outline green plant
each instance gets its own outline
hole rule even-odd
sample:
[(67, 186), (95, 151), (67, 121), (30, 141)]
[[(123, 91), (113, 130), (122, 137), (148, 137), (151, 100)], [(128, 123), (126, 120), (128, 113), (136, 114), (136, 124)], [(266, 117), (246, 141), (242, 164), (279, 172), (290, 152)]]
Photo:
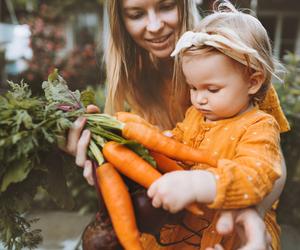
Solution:
[(280, 223), (293, 225), (299, 228), (300, 222), (300, 149), (299, 145), (300, 141), (300, 56), (291, 53), (287, 53), (284, 58), (284, 61), (287, 72), (284, 84), (277, 84), (276, 87), (283, 109), (286, 114), (291, 126), (291, 131), (283, 134), (281, 138), (282, 140), (282, 148), (287, 167), (287, 180), (285, 188), (280, 200), (280, 205), (278, 211), (278, 219)]
[[(112, 116), (104, 114), (85, 114), (85, 105), (95, 103), (93, 92), (86, 90), (81, 92), (77, 90), (71, 91), (62, 77), (58, 75), (57, 69), (48, 76), (48, 80), (42, 83), (43, 95), (33, 95), (28, 85), (23, 82), (17, 84), (10, 82), (10, 91), (0, 96), (0, 200), (0, 239), (9, 250), (26, 248), (34, 249), (41, 240), (40, 230), (31, 230), (31, 224), (24, 216), (31, 208), (39, 189), (46, 190), (54, 202), (62, 208), (69, 209), (75, 206), (68, 187), (67, 176), (72, 173), (78, 172), (78, 168), (65, 168), (69, 166), (63, 159), (58, 161), (60, 154), (57, 146), (65, 145), (65, 134), (77, 117), (83, 116), (87, 119), (86, 128), (92, 132), (92, 137), (89, 145), (88, 156), (99, 165), (103, 165), (104, 159), (99, 149), (108, 144), (107, 141), (114, 140), (127, 146), (142, 158), (150, 162), (155, 166), (155, 162), (144, 147), (138, 143), (122, 137), (115, 132), (120, 130), (125, 125)], [(79, 190), (86, 194), (84, 186), (80, 185)], [(83, 194), (72, 194), (79, 197)], [(77, 187), (74, 181), (72, 187)]]
[[(32, 95), (28, 85), (22, 82), (19, 84), (10, 83), (11, 90), (0, 96), (0, 164), (0, 239), (8, 249), (21, 249), (25, 247), (31, 249), (35, 247), (41, 239), (39, 232), (31, 229), (30, 222), (25, 219), (24, 213), (28, 212), (31, 207), (39, 187), (44, 188), (51, 196), (55, 202), (63, 208), (70, 208), (74, 205), (66, 181), (66, 174), (71, 172), (76, 168), (71, 169), (66, 165), (61, 157), (61, 153), (57, 149), (57, 144), (63, 143), (65, 130), (70, 127), (75, 119), (84, 112), (84, 108), (82, 104), (79, 100), (83, 95), (78, 91), (71, 92), (66, 85), (62, 78), (58, 78), (57, 72), (55, 72), (42, 84), (46, 95), (38, 98)], [(67, 108), (71, 109), (70, 112), (63, 112)]]

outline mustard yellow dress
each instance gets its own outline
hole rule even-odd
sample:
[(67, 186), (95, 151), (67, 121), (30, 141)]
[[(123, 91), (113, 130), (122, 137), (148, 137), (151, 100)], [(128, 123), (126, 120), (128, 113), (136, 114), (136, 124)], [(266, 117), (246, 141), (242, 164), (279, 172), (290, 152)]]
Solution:
[[(159, 246), (151, 235), (145, 235), (141, 238), (144, 249), (158, 249), (177, 250), (204, 249), (220, 242), (226, 249), (235, 249), (239, 242), (239, 238), (234, 234), (224, 237), (218, 235), (215, 228), (220, 209), (233, 209), (249, 207), (258, 204), (271, 190), (276, 179), (280, 177), (281, 171), (281, 160), (279, 137), (280, 131), (287, 131), (289, 127), (279, 105), (278, 99), (275, 90), (271, 89), (272, 95), (267, 96), (266, 100), (271, 97), (273, 106), (264, 104), (275, 114), (269, 115), (256, 108), (236, 117), (219, 121), (207, 123), (200, 112), (193, 107), (189, 108), (183, 122), (179, 123), (173, 131), (174, 138), (190, 146), (201, 149), (210, 150), (213, 155), (219, 159), (217, 166), (213, 167), (202, 164), (193, 165), (190, 169), (204, 169), (213, 172), (217, 179), (217, 196), (214, 202), (203, 208), (205, 212), (204, 216), (198, 217), (187, 212), (184, 221), (189, 228), (200, 233), (190, 238), (191, 232), (180, 226), (165, 227), (161, 232), (161, 241), (166, 243), (178, 241), (187, 236), (188, 241), (165, 247)], [(280, 249), (279, 234), (280, 230), (276, 222), (276, 216), (272, 208), (264, 218), (267, 229), (272, 237), (272, 246), (274, 250)]]

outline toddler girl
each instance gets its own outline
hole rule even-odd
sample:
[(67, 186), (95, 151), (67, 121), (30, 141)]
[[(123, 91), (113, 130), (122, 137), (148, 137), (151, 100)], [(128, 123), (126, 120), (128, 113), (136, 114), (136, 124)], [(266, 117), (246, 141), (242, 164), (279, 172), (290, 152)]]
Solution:
[[(186, 81), (190, 87), (190, 93), (192, 105), (188, 110), (184, 119), (172, 132), (173, 137), (185, 144), (201, 149), (210, 151), (218, 160), (216, 167), (202, 164), (193, 165), (189, 171), (178, 171), (166, 174), (149, 187), (148, 193), (154, 207), (161, 207), (174, 213), (182, 209), (190, 203), (195, 202), (206, 205), (205, 214), (205, 220), (188, 213), (184, 222), (195, 231), (208, 226), (194, 239), (170, 247), (170, 249), (194, 249), (196, 243), (202, 250), (219, 243), (227, 249), (235, 249), (239, 245), (233, 233), (230, 237), (222, 237), (215, 232), (216, 222), (219, 214), (218, 210), (243, 208), (256, 205), (271, 191), (275, 180), (281, 176), (281, 160), (279, 134), (279, 127), (275, 119), (257, 108), (257, 104), (263, 100), (270, 84), (271, 79), (274, 75), (274, 65), (269, 38), (266, 31), (258, 20), (251, 15), (239, 12), (229, 2), (219, 5), (222, 9), (204, 18), (196, 30), (187, 32), (180, 38), (172, 55), (179, 55), (177, 59)], [(277, 228), (273, 210), (266, 213), (265, 223), (272, 238), (272, 249), (279, 249), (278, 226)], [(188, 233), (184, 228), (179, 227), (162, 234), (162, 240), (169, 241), (176, 241)], [(209, 221), (209, 227), (206, 222)]]

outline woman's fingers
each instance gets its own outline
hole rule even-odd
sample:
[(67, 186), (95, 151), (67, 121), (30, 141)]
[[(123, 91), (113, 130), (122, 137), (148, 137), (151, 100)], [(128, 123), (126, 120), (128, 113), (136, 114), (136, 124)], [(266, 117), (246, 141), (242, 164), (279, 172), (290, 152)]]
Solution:
[(224, 250), (224, 249), (220, 244), (216, 244), (213, 248), (211, 247), (205, 249), (207, 250)]
[(65, 149), (66, 152), (75, 156), (77, 151), (77, 144), (81, 135), (81, 133), (85, 124), (86, 120), (84, 117), (80, 117), (76, 119), (76, 120), (73, 124), (69, 130), (67, 139), (67, 143)]
[[(82, 117), (78, 117), (69, 130), (67, 138), (67, 143), (62, 149), (68, 153), (74, 155), (76, 159), (75, 158), (76, 165), (81, 166), (79, 167), (84, 167), (83, 175), (87, 181), (90, 185), (94, 185), (93, 172), (92, 164), (90, 160), (87, 160), (87, 153), (88, 147), (90, 140), (91, 134), (89, 130), (83, 130), (86, 122), (86, 118)], [(94, 105), (87, 105), (87, 113), (99, 113), (100, 109)]]
[(95, 105), (88, 105), (86, 109), (87, 113), (100, 113), (100, 109)]
[(86, 160), (84, 164), (84, 168), (83, 173), (84, 178), (87, 180), (88, 184), (93, 185), (94, 185), (93, 173), (92, 162), (88, 160)]
[[(267, 232), (264, 222), (255, 209), (250, 208), (248, 209), (243, 209), (236, 211), (223, 211), (221, 214), (216, 226), (216, 228), (219, 233), (224, 235), (230, 233), (234, 228), (238, 233), (243, 246), (238, 250), (271, 250), (271, 242), (272, 240), (270, 236)], [(221, 246), (215, 246), (213, 247), (205, 250), (215, 250), (222, 249)]]
[(245, 244), (238, 250), (268, 250), (268, 246), (270, 242), (268, 242), (266, 228), (263, 220), (258, 216), (257, 212), (253, 209), (244, 209), (246, 210), (241, 210), (237, 216), (236, 221), (238, 224), (242, 225), (243, 229), (242, 233), (245, 237)]
[[(82, 117), (80, 117), (76, 119), (71, 128), (69, 130), (67, 138), (67, 144), (62, 149), (68, 153), (74, 155), (75, 157), (78, 151), (77, 146), (77, 145), (79, 141), (81, 138), (81, 134), (83, 129), (86, 122), (86, 118)], [(88, 105), (87, 108), (87, 113), (98, 113), (101, 111), (100, 110), (97, 106), (93, 105)], [(82, 161), (80, 165), (83, 166), (83, 162)]]
[(87, 159), (87, 151), (90, 140), (90, 138), (91, 134), (89, 130), (84, 130), (81, 136), (78, 141), (77, 146), (76, 160), (75, 161), (77, 166), (83, 167)]
[(214, 249), (217, 250), (224, 250), (224, 249), (220, 244), (216, 244)]
[(217, 223), (216, 228), (219, 234), (225, 235), (228, 234), (232, 232), (234, 227), (234, 211), (222, 211), (219, 218)]

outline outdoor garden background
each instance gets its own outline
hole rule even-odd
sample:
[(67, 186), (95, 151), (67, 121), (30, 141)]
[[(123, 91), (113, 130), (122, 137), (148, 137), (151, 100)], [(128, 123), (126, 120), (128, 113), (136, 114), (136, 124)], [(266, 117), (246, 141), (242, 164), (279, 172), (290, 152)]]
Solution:
[[(22, 79), (28, 83), (35, 93), (39, 93), (43, 81), (54, 68), (58, 68), (59, 72), (73, 89), (84, 89), (88, 87), (95, 89), (97, 104), (103, 109), (105, 94), (105, 80), (104, 63), (102, 57), (105, 40), (104, 38), (107, 22), (105, 18), (103, 1), (98, 0), (42, 0), (0, 0), (0, 93), (4, 93), (7, 89), (7, 79), (19, 83)], [(299, 249), (300, 227), (300, 62), (300, 2), (296, 0), (240, 0), (235, 2), (238, 7), (249, 8), (255, 13), (265, 26), (273, 42), (274, 54), (285, 64), (287, 71), (284, 85), (274, 82), (284, 111), (288, 118), (291, 126), (291, 131), (282, 135), (282, 147), (286, 162), (288, 173), (286, 186), (280, 200), (278, 211), (278, 220), (283, 229), (283, 249)], [(44, 243), (38, 246), (39, 249), (74, 249), (82, 231), (91, 217), (97, 210), (96, 194), (93, 187), (88, 186), (82, 176), (82, 170), (75, 166), (72, 159), (56, 157), (55, 164), (59, 166), (66, 164), (73, 164), (76, 170), (68, 174), (64, 173), (66, 177), (66, 185), (59, 179), (52, 179), (53, 189), (47, 192), (41, 187), (34, 199), (34, 204), (28, 217), (36, 215), (42, 218), (36, 227), (47, 228), (46, 222), (42, 223), (44, 217), (52, 221), (49, 227), (57, 220), (57, 225), (62, 224), (66, 227), (60, 232), (61, 238), (51, 239), (51, 230), (57, 231), (57, 228), (43, 230)], [(204, 15), (210, 9), (213, 1), (205, 0), (198, 0), (199, 11)], [(78, 235), (71, 244), (63, 246), (59, 241), (68, 238), (73, 227), (78, 227), (77, 231)], [(53, 216), (53, 211), (59, 211), (58, 217)], [(4, 235), (0, 235), (1, 240), (5, 239)], [(0, 249), (5, 248), (0, 244)]]

